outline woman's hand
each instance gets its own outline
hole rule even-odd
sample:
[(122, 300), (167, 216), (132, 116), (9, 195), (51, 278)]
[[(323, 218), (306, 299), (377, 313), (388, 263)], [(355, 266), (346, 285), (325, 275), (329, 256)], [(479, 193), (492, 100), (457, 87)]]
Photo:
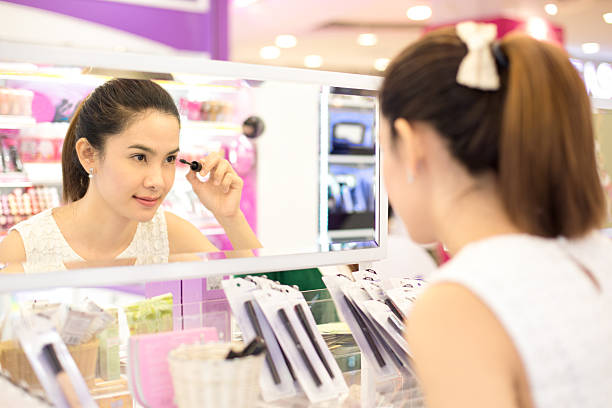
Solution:
[(233, 217), (240, 214), (240, 205), (241, 195), (244, 183), (242, 179), (238, 176), (228, 161), (223, 158), (219, 153), (212, 153), (199, 161), (202, 165), (202, 169), (199, 174), (203, 177), (209, 176), (208, 181), (201, 182), (194, 171), (188, 171), (186, 178), (191, 184), (194, 191), (203, 205), (212, 212), (217, 219)]

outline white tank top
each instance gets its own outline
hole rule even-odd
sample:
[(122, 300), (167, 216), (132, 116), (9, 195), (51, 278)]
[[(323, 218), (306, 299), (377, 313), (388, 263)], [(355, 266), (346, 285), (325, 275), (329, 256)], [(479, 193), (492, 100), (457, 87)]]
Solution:
[[(537, 408), (559, 408), (563, 407), (592, 408), (612, 407), (612, 241), (598, 233), (593, 233), (580, 240), (546, 239), (525, 235), (511, 235), (492, 238), (468, 245), (453, 259), (441, 268), (431, 283), (446, 281), (461, 284), (484, 302), (501, 323), (514, 343), (525, 367), (532, 397)], [(597, 284), (589, 277), (582, 268), (589, 270)]]
[[(48, 209), (12, 227), (19, 232), (25, 248), (26, 261), (23, 265), (25, 273), (49, 272), (66, 269), (64, 262), (85, 261), (70, 246), (62, 234), (52, 215), (52, 209)], [(131, 244), (116, 258), (136, 258), (136, 264), (164, 263), (168, 261), (169, 251), (168, 235), (165, 214), (161, 207), (150, 221), (138, 223), (137, 229)]]

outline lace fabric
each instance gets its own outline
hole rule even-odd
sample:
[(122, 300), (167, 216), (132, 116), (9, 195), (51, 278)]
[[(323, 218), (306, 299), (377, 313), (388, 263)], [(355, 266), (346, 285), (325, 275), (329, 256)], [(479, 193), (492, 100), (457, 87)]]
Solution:
[[(35, 273), (65, 270), (65, 262), (86, 261), (72, 249), (62, 234), (52, 214), (52, 209), (48, 209), (14, 226), (11, 230), (17, 230), (20, 234), (23, 242), (27, 260), (24, 264), (24, 273)], [(136, 265), (168, 262), (169, 248), (167, 225), (164, 211), (160, 207), (151, 221), (138, 223), (137, 230), (131, 243), (117, 258), (136, 258)]]

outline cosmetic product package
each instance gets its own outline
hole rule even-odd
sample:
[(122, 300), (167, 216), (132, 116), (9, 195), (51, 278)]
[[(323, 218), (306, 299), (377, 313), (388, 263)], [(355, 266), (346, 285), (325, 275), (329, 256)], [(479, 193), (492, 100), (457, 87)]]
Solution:
[(130, 335), (128, 347), (128, 377), (131, 393), (142, 406), (154, 408), (174, 407), (174, 391), (167, 358), (170, 351), (184, 344), (214, 342), (218, 341), (217, 329), (205, 327), (190, 330), (138, 335)]
[[(374, 318), (372, 314), (368, 312), (368, 308), (367, 304), (370, 302), (376, 302), (386, 309), (389, 308), (384, 304), (376, 300), (372, 300), (366, 292), (361, 288), (355, 286), (343, 288), (343, 291), (353, 304), (355, 309), (370, 332), (379, 343), (389, 359), (386, 361), (391, 361), (402, 374), (414, 375), (412, 368), (412, 360), (407, 351), (399, 345), (394, 337), (388, 336), (385, 327), (389, 324), (387, 320), (389, 316), (385, 314), (384, 318), (379, 321)], [(376, 312), (380, 309), (371, 305), (370, 308)], [(378, 313), (374, 316), (379, 317)]]
[(365, 302), (372, 299), (363, 288), (358, 285), (346, 286), (342, 288), (346, 301), (352, 305), (352, 309), (355, 315), (367, 329), (369, 336), (373, 337), (374, 341), (378, 346), (378, 352), (386, 362), (390, 362), (395, 365), (396, 369), (403, 373), (410, 371), (406, 360), (403, 356), (398, 354), (391, 346), (388, 341), (378, 328), (376, 324), (366, 312)]
[(401, 356), (405, 361), (406, 365), (410, 366), (413, 365), (411, 354), (406, 341), (403, 336), (404, 329), (404, 325), (391, 310), (387, 305), (377, 300), (368, 300), (363, 303), (368, 315), (374, 323), (381, 334), (389, 343), (397, 355)]
[(294, 370), (301, 387), (311, 402), (315, 403), (348, 395), (348, 388), (341, 371), (319, 332), (313, 317), (307, 304), (301, 293), (293, 287), (282, 285), (274, 285), (273, 287), (255, 292), (255, 298), (271, 325), (281, 346)]
[(359, 284), (348, 279), (344, 276), (337, 276), (329, 275), (322, 277), (323, 281), (328, 289), (339, 313), (350, 329), (354, 338), (362, 352), (362, 357), (366, 359), (370, 365), (374, 376), (382, 380), (391, 378), (397, 374), (397, 372), (391, 360), (382, 346), (370, 329), (352, 301), (344, 292), (350, 287), (352, 287), (362, 290)]
[(74, 408), (78, 407), (91, 408), (97, 407), (77, 366), (64, 343), (49, 319), (35, 314), (22, 314), (22, 316), (14, 316), (13, 325), (20, 343), (30, 363), (49, 399), (55, 406), (62, 408)]
[(267, 350), (260, 378), (260, 385), (263, 399), (268, 402), (297, 395), (298, 386), (294, 379), (295, 372), (290, 367), (268, 320), (265, 316), (255, 299), (255, 293), (270, 287), (273, 283), (267, 279), (259, 277), (250, 277), (246, 278), (235, 278), (221, 281), (233, 314), (242, 332), (243, 342), (248, 343), (257, 336), (262, 337), (265, 342)]

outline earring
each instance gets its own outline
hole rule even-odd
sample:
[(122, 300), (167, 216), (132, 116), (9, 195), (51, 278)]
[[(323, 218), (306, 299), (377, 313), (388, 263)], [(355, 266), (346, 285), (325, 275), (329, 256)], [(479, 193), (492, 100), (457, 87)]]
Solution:
[(411, 184), (414, 182), (414, 173), (413, 175), (412, 171), (408, 170), (407, 173), (407, 181), (410, 185)]
[(88, 177), (89, 179), (93, 179), (94, 175), (94, 169), (92, 168), (89, 169)]

